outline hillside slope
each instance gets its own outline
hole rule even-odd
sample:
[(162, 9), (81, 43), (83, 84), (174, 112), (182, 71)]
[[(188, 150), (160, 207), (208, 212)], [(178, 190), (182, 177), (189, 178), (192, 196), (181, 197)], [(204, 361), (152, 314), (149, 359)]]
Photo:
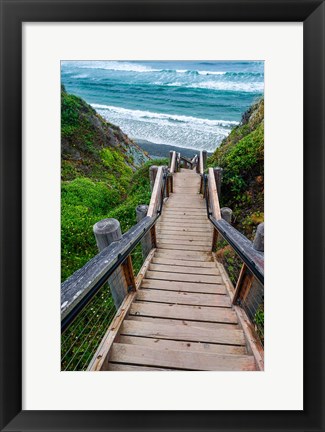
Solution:
[(96, 254), (97, 250), (92, 228), (95, 223), (103, 218), (114, 217), (120, 220), (123, 232), (136, 223), (135, 209), (138, 204), (146, 204), (150, 201), (149, 165), (166, 163), (166, 160), (156, 161), (151, 161), (143, 150), (133, 142), (117, 127), (107, 122), (90, 106), (80, 98), (69, 94), (62, 87), (61, 96), (61, 213), (61, 279), (64, 280)]
[(219, 166), (223, 168), (223, 178), (221, 196), (221, 205), (230, 207), (233, 211), (235, 226), (248, 237), (252, 237), (258, 224), (264, 220), (264, 99), (253, 105), (243, 114), (241, 122), (229, 135), (221, 144), (220, 146), (208, 160), (208, 166)]

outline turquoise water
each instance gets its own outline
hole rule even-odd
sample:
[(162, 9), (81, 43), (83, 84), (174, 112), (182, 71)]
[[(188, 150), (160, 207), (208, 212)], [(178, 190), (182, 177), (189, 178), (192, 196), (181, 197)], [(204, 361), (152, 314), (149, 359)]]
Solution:
[(228, 134), (233, 127), (240, 122), (242, 113), (255, 101), (263, 95), (264, 87), (264, 62), (243, 61), (70, 61), (63, 61), (61, 65), (61, 79), (68, 92), (80, 96), (93, 106), (102, 116), (112, 123), (119, 125), (131, 138), (148, 140), (154, 143), (174, 145), (183, 147), (213, 151)]

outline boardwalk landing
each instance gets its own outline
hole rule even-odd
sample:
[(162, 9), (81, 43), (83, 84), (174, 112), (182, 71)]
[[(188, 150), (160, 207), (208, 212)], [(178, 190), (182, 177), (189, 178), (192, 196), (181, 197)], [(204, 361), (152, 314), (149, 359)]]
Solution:
[(110, 350), (108, 369), (113, 371), (152, 370), (256, 370), (254, 357), (249, 352), (243, 332), (231, 303), (227, 288), (227, 279), (211, 253), (212, 228), (206, 214), (205, 202), (199, 193), (200, 177), (195, 171), (183, 169), (174, 175), (174, 191), (164, 207), (161, 219), (157, 226), (157, 248), (136, 297)]

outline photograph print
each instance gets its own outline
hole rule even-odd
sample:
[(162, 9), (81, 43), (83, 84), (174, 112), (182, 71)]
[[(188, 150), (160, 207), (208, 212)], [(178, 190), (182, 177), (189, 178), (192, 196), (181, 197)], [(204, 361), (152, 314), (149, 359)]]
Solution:
[(71, 61), (67, 59), (61, 63), (61, 371), (264, 371), (264, 308), (264, 62), (260, 60), (135, 61), (121, 60)]

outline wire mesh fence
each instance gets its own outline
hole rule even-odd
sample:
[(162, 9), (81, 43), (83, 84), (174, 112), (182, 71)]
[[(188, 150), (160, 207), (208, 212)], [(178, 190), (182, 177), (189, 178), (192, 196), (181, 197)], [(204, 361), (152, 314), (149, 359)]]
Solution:
[[(82, 371), (86, 370), (117, 311), (115, 304), (120, 304), (129, 290), (133, 288), (129, 277), (126, 276), (121, 264), (101, 287), (94, 296), (77, 317), (61, 335), (61, 370), (66, 371)], [(149, 247), (144, 251), (140, 242), (130, 254), (132, 267), (129, 272), (133, 272), (133, 276), (137, 275), (150, 251)]]
[(256, 333), (260, 340), (264, 346), (264, 286), (259, 283), (251, 274), (247, 268), (246, 270), (247, 274), (248, 274), (252, 281), (248, 289), (241, 292), (239, 297), (236, 303), (243, 308), (251, 322), (253, 323)]
[(107, 283), (102, 286), (84, 309), (66, 330), (61, 334), (61, 370), (68, 371), (79, 371), (86, 370), (88, 365), (116, 312), (116, 310), (109, 285)]

